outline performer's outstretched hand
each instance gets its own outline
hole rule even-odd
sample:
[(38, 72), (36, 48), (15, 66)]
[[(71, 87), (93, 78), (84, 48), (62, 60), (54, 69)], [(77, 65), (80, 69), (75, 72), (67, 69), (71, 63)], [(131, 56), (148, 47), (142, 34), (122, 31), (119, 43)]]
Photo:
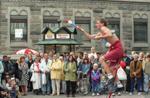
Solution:
[(76, 26), (76, 28), (82, 32), (86, 37), (90, 39), (94, 39), (95, 41), (95, 36), (97, 35), (94, 34), (92, 35), (87, 32), (82, 28), (80, 26)]
[(76, 26), (76, 28), (82, 32), (85, 32), (85, 30), (79, 26)]

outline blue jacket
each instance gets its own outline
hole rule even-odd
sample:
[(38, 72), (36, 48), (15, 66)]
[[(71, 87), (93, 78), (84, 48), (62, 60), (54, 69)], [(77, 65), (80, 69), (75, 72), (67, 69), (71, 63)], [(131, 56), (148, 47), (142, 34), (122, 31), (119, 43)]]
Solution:
[(83, 72), (82, 73), (87, 75), (90, 70), (91, 64), (85, 64), (81, 63), (79, 67), (79, 71)]

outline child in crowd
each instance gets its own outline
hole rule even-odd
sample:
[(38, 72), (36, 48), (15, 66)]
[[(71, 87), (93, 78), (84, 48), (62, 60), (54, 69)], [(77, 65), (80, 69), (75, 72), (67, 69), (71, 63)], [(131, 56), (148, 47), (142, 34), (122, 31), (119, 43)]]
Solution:
[(4, 88), (0, 86), (0, 98), (9, 98), (9, 94)]
[(16, 81), (14, 77), (12, 78), (7, 82), (9, 83), (6, 83), (6, 87), (9, 91), (10, 93), (10, 97), (13, 98), (17, 98), (18, 93), (19, 89), (18, 84), (17, 86)]
[(100, 81), (100, 71), (98, 69), (98, 64), (95, 63), (93, 66), (93, 68), (91, 73), (91, 77), (92, 89), (92, 96), (95, 96), (95, 94), (99, 95), (99, 91)]
[(10, 79), (10, 77), (6, 72), (6, 74), (3, 80), (2, 81), (2, 85), (0, 85), (0, 98), (5, 98), (6, 96), (6, 98), (10, 97), (9, 94), (8, 89), (7, 91), (6, 85)]

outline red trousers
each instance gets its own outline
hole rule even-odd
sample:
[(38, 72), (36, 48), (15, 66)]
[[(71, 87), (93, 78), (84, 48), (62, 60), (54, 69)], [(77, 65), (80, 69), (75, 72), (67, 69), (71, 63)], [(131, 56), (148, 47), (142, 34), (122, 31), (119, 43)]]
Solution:
[(107, 53), (103, 56), (106, 58), (104, 59), (110, 62), (110, 66), (113, 66), (119, 63), (119, 62), (123, 56), (124, 52), (123, 53), (123, 48), (121, 43), (119, 40), (115, 42), (115, 43), (111, 45)]

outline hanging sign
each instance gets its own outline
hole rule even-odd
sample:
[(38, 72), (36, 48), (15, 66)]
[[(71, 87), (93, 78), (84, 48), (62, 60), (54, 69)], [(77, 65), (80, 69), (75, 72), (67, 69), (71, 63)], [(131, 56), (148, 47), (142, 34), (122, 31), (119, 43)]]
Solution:
[(61, 39), (69, 39), (70, 38), (69, 34), (58, 34), (57, 33), (56, 38)]
[(48, 31), (46, 35), (45, 33), (45, 39), (54, 39), (55, 37), (53, 33), (49, 31)]
[(23, 29), (15, 29), (15, 38), (23, 38)]

